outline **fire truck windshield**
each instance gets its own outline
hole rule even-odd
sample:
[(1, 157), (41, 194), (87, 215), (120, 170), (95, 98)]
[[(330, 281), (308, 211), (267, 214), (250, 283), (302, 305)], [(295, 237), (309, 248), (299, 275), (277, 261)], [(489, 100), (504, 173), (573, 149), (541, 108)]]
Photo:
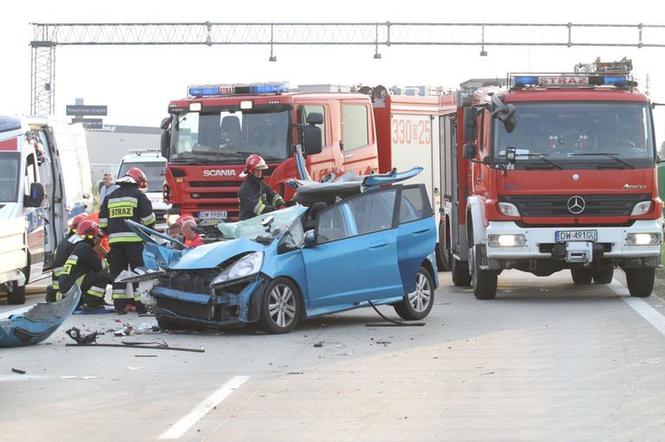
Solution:
[[(654, 163), (655, 151), (650, 110), (647, 103), (614, 102), (541, 102), (539, 103), (515, 103), (516, 110), (515, 114), (516, 126), (512, 133), (507, 132), (501, 121), (494, 120), (494, 137), (493, 141), (495, 156), (499, 159), (505, 158), (506, 148), (516, 148), (516, 167), (526, 167), (553, 168), (552, 161), (563, 168), (608, 168), (649, 167)], [(541, 161), (546, 156), (551, 162)]]
[(178, 115), (173, 126), (170, 160), (175, 162), (200, 163), (232, 163), (243, 162), (249, 154), (256, 153), (264, 157), (267, 161), (285, 159), (288, 155), (290, 116), (289, 107), (272, 105), (265, 108), (257, 107), (249, 110), (231, 109), (212, 112), (191, 112)]

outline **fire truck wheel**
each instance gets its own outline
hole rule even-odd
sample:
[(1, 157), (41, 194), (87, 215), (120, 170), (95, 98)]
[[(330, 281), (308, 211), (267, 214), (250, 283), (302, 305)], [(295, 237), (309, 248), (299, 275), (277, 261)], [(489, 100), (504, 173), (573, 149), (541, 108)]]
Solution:
[(655, 268), (636, 268), (632, 269), (625, 269), (626, 279), (629, 292), (632, 297), (649, 297), (651, 294), (654, 286), (655, 278)]
[(490, 300), (495, 298), (497, 289), (498, 275), (498, 271), (494, 270), (484, 270), (480, 268), (476, 254), (476, 247), (470, 249), (469, 253), (472, 269), (472, 284), (475, 297), (481, 300)]
[(453, 285), (457, 287), (469, 287), (471, 284), (471, 276), (469, 272), (468, 266), (468, 262), (464, 261), (460, 261), (453, 257), (452, 258), (452, 267), (451, 269)]
[(583, 268), (571, 268), (571, 274), (573, 281), (574, 285), (587, 285), (591, 284), (593, 276), (591, 269)]
[(612, 282), (614, 270), (612, 266), (607, 268), (604, 268), (598, 271), (593, 273), (593, 280), (594, 284), (608, 284)]

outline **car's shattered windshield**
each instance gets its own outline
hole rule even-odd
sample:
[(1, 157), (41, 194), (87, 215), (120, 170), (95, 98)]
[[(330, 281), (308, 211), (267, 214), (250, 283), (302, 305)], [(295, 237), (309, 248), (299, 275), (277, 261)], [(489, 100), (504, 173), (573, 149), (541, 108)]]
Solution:
[[(286, 231), (293, 223), (298, 218), (308, 209), (301, 205), (296, 205), (291, 207), (241, 221), (233, 223), (223, 223), (219, 224), (219, 229), (222, 233), (225, 239), (233, 239), (244, 238), (254, 240), (260, 236), (271, 236), (275, 238), (280, 234)], [(271, 217), (275, 217), (270, 226), (270, 231), (263, 223)]]

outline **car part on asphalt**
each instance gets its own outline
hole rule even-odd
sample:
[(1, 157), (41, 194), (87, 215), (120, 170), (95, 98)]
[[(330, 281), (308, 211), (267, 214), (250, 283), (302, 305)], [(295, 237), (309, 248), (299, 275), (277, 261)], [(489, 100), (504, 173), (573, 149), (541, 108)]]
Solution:
[(138, 342), (122, 341), (122, 344), (102, 344), (98, 343), (82, 344), (64, 344), (68, 347), (104, 347), (127, 348), (140, 348), (144, 349), (167, 350), (190, 352), (204, 353), (206, 349), (200, 348), (199, 349), (193, 348), (171, 347), (165, 342)]
[(78, 304), (81, 296), (79, 286), (73, 285), (71, 289), (63, 295), (62, 301), (48, 303), (39, 303), (30, 308), (27, 312), (21, 315), (13, 315), (6, 319), (0, 321), (0, 347), (15, 347), (35, 344), (43, 341), (59, 328), (72, 313)]
[(397, 320), (391, 319), (382, 314), (372, 302), (368, 301), (369, 305), (374, 309), (379, 316), (389, 323), (372, 323), (364, 324), (368, 327), (377, 327), (400, 326), (424, 326), (427, 324), (423, 322), (417, 322)]
[(99, 335), (103, 335), (105, 333), (96, 331), (88, 334), (82, 334), (80, 329), (76, 327), (72, 327), (64, 332), (77, 343), (80, 344), (85, 344), (96, 343), (96, 340)]

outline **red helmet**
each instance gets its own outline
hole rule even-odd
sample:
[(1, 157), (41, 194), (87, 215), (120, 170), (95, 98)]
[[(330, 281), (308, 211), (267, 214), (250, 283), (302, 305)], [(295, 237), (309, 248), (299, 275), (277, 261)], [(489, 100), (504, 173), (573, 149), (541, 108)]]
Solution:
[(196, 222), (195, 218), (193, 216), (189, 215), (183, 215), (178, 218), (175, 223), (181, 227), (185, 225), (188, 222), (193, 221), (191, 222)]
[(140, 168), (136, 167), (132, 167), (127, 170), (124, 176), (129, 178), (136, 184), (137, 184), (140, 189), (145, 189), (148, 185), (148, 181), (146, 176), (144, 172)]
[(78, 226), (83, 220), (88, 219), (88, 215), (84, 213), (83, 213), (76, 216), (70, 221), (69, 226), (68, 226), (71, 232), (76, 232)]
[(82, 237), (89, 239), (91, 239), (99, 234), (99, 228), (98, 224), (94, 221), (89, 219), (85, 219), (78, 224), (77, 230), (77, 234)]
[(245, 171), (240, 176), (246, 176), (253, 173), (256, 170), (264, 170), (269, 169), (264, 159), (260, 155), (256, 154), (251, 154), (247, 159), (245, 163)]

